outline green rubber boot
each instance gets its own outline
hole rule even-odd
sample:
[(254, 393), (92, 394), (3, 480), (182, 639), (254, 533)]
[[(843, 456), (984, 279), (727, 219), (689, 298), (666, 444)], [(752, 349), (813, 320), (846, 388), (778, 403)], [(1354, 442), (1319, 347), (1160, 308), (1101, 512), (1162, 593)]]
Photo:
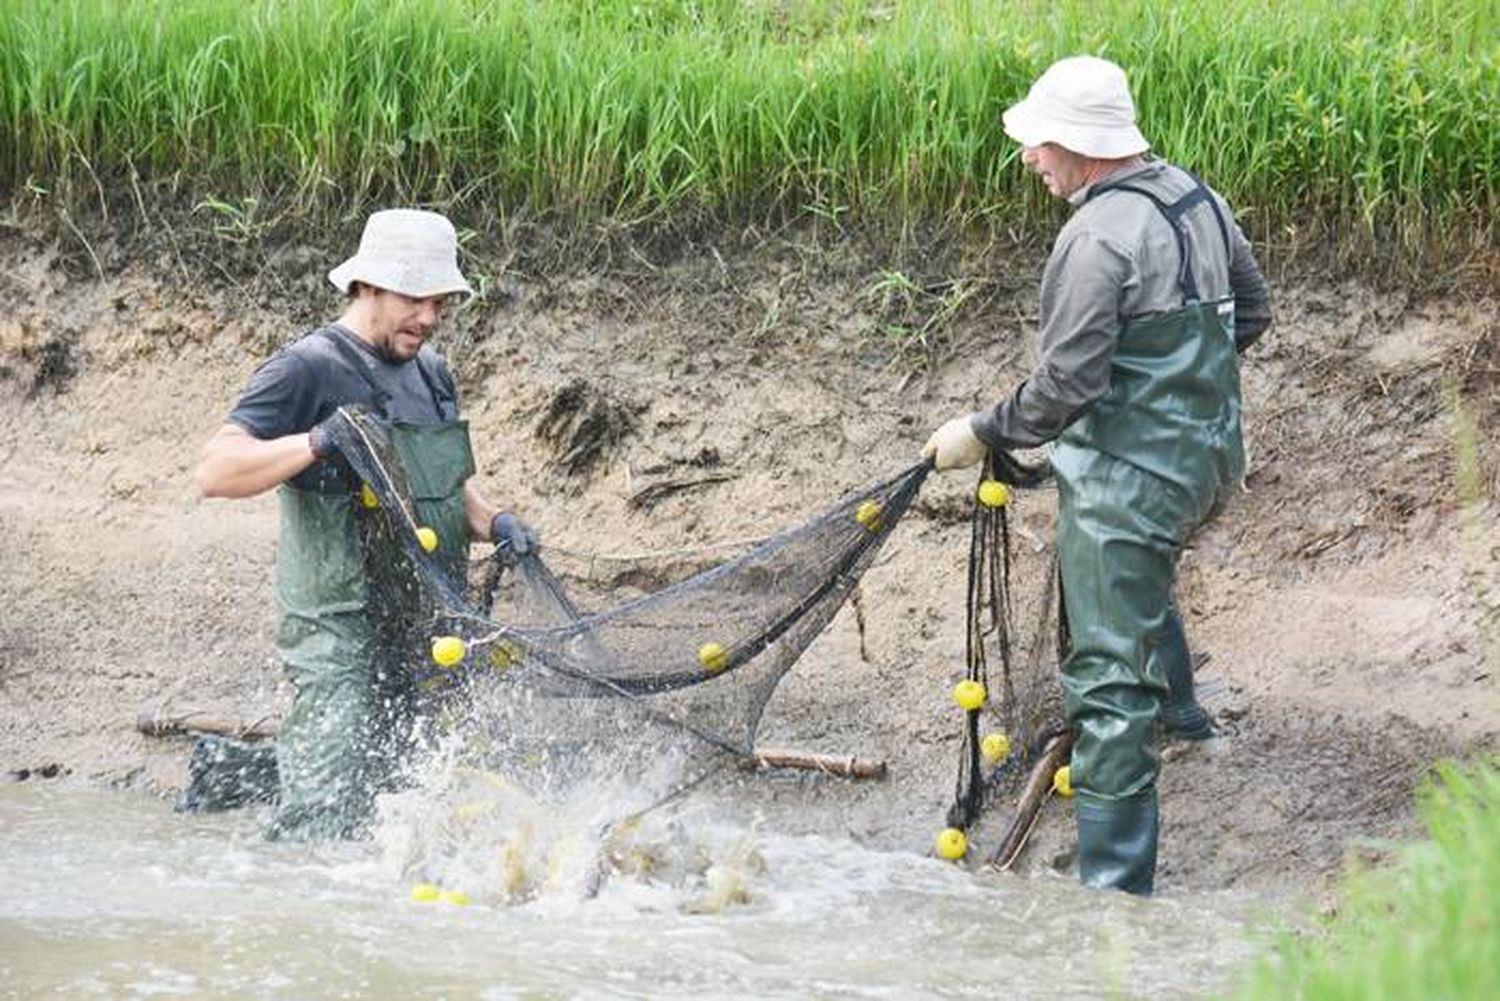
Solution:
[(1192, 660), (1181, 618), (1174, 609), (1169, 611), (1163, 629), (1157, 633), (1153, 653), (1161, 662), (1168, 687), (1168, 695), (1161, 705), (1160, 718), (1171, 737), (1184, 740), (1199, 741), (1211, 738), (1215, 733), (1210, 717), (1198, 701), (1195, 692)]
[(1096, 888), (1113, 889), (1136, 895), (1150, 895), (1154, 887), (1159, 821), (1156, 790), (1154, 786), (1146, 791), (1124, 799), (1104, 799), (1080, 790), (1077, 799), (1076, 814), (1078, 835), (1080, 879), (1084, 885)]

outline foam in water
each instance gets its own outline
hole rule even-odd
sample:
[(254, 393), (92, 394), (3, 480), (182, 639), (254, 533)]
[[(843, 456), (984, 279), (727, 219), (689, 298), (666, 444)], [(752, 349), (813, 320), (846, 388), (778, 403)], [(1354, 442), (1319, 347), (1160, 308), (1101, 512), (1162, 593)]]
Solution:
[(676, 796), (702, 774), (703, 764), (684, 753), (656, 754), (640, 770), (623, 770), (615, 760), (567, 761), (564, 777), (545, 760), (521, 761), (516, 768), (482, 767), (469, 760), (460, 741), (450, 741), (424, 761), (416, 787), (381, 797), (375, 839), (381, 870), (392, 881), (414, 885), (431, 884), (446, 893), (461, 892), (471, 901), (496, 906), (512, 906), (542, 901), (579, 901), (596, 897), (611, 884), (628, 883), (656, 889), (686, 913), (714, 913), (752, 901), (754, 879), (764, 870), (755, 831), (718, 822), (703, 805), (691, 805)]

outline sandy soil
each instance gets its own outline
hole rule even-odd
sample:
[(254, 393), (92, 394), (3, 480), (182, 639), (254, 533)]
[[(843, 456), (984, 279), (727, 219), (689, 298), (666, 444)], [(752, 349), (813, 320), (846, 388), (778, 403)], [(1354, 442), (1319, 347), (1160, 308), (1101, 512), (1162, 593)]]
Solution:
[[(1167, 749), (1161, 887), (1272, 890), (1322, 885), (1352, 850), (1379, 858), (1384, 840), (1414, 833), (1411, 792), (1435, 759), (1491, 748), (1500, 729), (1500, 532), (1496, 531), (1500, 343), (1494, 287), (1429, 298), (1321, 274), (1277, 281), (1277, 325), (1247, 361), (1245, 379), (1253, 455), (1247, 493), (1198, 539), (1181, 566), (1181, 595), (1193, 644), (1213, 656), (1203, 675), (1223, 739)], [(530, 515), (563, 570), (632, 567), (663, 578), (718, 554), (712, 546), (788, 528), (852, 488), (903, 469), (937, 422), (992, 399), (1022, 376), (1035, 322), (1036, 249), (939, 244), (898, 250), (826, 234), (747, 232), (672, 248), (601, 244), (584, 264), (479, 241), (467, 267), (490, 291), (440, 337), (459, 374), (486, 490)], [(183, 783), (188, 740), (147, 738), (134, 729), (142, 706), (274, 721), (288, 698), (271, 642), (275, 501), (198, 502), (189, 482), (196, 456), (260, 358), (339, 307), (321, 274), (346, 244), (226, 244), (203, 232), (97, 231), (88, 244), (11, 224), (0, 229), (0, 523), (7, 546), (0, 568), (0, 773), (37, 782), (46, 771), (169, 794)], [(763, 743), (886, 759), (889, 779), (861, 784), (814, 776), (752, 777), (741, 794), (778, 825), (847, 835), (878, 846), (925, 849), (952, 796), (960, 723), (947, 692), (962, 672), (968, 474), (934, 478), (863, 584), (864, 636), (846, 609), (780, 687), (763, 721)], [(1053, 500), (1042, 490), (1018, 501), (1017, 589), (1024, 607), (1045, 581)], [(607, 419), (597, 455), (580, 454), (568, 433), (540, 433), (564, 389)], [(651, 479), (697, 469), (707, 453), (731, 476), (633, 506), (627, 499)], [(1050, 805), (1024, 864), (1065, 866), (1069, 828), (1064, 810)], [(657, 554), (641, 559), (588, 561), (595, 554)], [(1443, 386), (1459, 389), (1459, 420)]]

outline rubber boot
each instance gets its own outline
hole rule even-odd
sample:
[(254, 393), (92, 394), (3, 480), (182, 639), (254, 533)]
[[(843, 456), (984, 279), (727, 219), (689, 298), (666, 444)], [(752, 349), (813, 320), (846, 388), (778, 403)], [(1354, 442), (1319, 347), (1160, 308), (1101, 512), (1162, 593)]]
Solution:
[(1124, 799), (1106, 800), (1080, 790), (1077, 799), (1076, 813), (1078, 836), (1080, 880), (1085, 886), (1117, 890), (1136, 895), (1149, 895), (1153, 892), (1159, 824), (1156, 790), (1154, 786), (1149, 790)]
[(197, 739), (189, 763), (189, 783), (174, 806), (174, 811), (195, 813), (224, 811), (255, 803), (271, 802), (276, 799), (279, 785), (275, 748), (272, 744), (251, 744), (218, 736), (206, 735)]
[(1204, 740), (1215, 736), (1211, 719), (1196, 699), (1191, 656), (1180, 616), (1173, 610), (1168, 613), (1164, 627), (1157, 635), (1156, 654), (1162, 662), (1169, 692), (1160, 709), (1160, 718), (1171, 737), (1184, 740)]

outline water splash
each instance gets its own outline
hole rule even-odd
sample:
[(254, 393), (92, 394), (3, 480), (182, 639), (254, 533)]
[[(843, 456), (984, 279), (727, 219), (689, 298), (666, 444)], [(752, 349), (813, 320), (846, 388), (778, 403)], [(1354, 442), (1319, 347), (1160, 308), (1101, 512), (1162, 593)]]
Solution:
[(466, 742), (451, 738), (422, 762), (414, 787), (381, 797), (375, 839), (382, 873), (393, 882), (419, 887), (417, 897), (467, 900), (492, 906), (562, 906), (595, 898), (624, 883), (655, 892), (652, 907), (672, 906), (687, 913), (715, 913), (753, 901), (755, 880), (766, 869), (755, 829), (734, 825), (713, 814), (711, 807), (678, 796), (704, 775), (702, 760), (683, 752), (653, 754), (648, 761), (611, 755), (490, 755), (486, 764), (477, 764)]

